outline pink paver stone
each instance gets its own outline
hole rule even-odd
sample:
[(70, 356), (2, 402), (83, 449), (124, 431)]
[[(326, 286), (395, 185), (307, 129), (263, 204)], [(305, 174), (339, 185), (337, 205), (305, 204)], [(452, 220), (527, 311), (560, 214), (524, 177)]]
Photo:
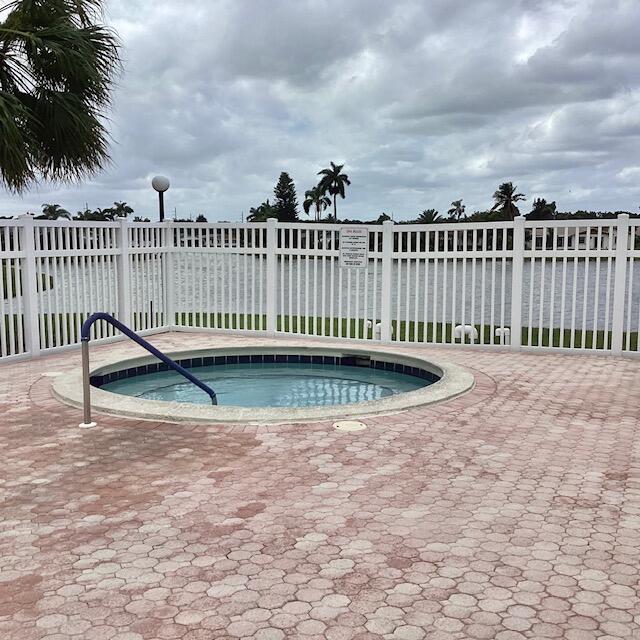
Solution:
[[(333, 421), (285, 425), (202, 425), (143, 422), (97, 415), (98, 428), (78, 430), (79, 412), (54, 400), (49, 373), (63, 374), (80, 366), (79, 351), (0, 366), (0, 448), (3, 468), (0, 516), (0, 638), (8, 640), (69, 638), (139, 640), (165, 638), (346, 639), (568, 639), (640, 638), (640, 598), (638, 583), (640, 442), (640, 360), (394, 345), (395, 350), (449, 360), (471, 370), (477, 383), (471, 392), (445, 403), (389, 415), (362, 418), (368, 428), (353, 433), (333, 430)], [(180, 333), (152, 336), (152, 342), (164, 350), (283, 344), (277, 339)], [(130, 357), (140, 352), (133, 344), (95, 345), (91, 354)]]

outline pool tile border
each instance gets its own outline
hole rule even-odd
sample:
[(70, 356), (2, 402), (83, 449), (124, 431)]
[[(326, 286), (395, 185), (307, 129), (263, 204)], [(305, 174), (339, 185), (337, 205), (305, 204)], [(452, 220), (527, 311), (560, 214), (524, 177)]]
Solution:
[[(435, 384), (441, 377), (433, 372), (420, 367), (379, 359), (370, 359), (367, 364), (363, 364), (363, 358), (351, 355), (341, 356), (287, 354), (251, 354), (249, 355), (234, 355), (185, 358), (174, 360), (180, 365), (189, 370), (210, 366), (217, 366), (247, 364), (259, 364), (263, 365), (280, 364), (300, 364), (346, 366), (383, 370), (413, 376)], [(123, 369), (103, 374), (93, 374), (90, 379), (92, 386), (99, 388), (112, 382), (143, 375), (171, 370), (169, 366), (161, 362), (156, 362)]]

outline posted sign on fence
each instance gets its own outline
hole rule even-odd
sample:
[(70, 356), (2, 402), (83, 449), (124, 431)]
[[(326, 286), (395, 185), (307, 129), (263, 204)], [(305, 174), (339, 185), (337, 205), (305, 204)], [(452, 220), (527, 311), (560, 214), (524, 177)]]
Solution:
[(368, 264), (368, 254), (369, 232), (367, 228), (351, 227), (345, 227), (340, 229), (340, 267), (345, 268), (366, 268)]

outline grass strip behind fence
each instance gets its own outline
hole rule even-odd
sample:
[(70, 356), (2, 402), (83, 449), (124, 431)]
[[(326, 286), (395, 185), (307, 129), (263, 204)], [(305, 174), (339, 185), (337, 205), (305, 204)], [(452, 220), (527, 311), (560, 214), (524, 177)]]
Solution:
[[(364, 319), (331, 318), (279, 315), (276, 322), (276, 331), (286, 333), (301, 335), (339, 337), (374, 340), (374, 326), (368, 327)], [(531, 328), (522, 327), (522, 346), (551, 347), (571, 349), (602, 350), (611, 349), (611, 331), (576, 330), (572, 333), (570, 329)], [(260, 331), (266, 329), (266, 314), (214, 313), (176, 313), (175, 324), (186, 327)], [(39, 314), (41, 348), (52, 348), (80, 342), (80, 328), (87, 314), (69, 313), (65, 314)], [(471, 342), (466, 335), (463, 341), (453, 339), (455, 324), (408, 321), (392, 321), (393, 339), (401, 342), (438, 343)], [(16, 353), (24, 353), (24, 344), (19, 344), (23, 318), (19, 315), (3, 314), (0, 330), (4, 335), (5, 351)], [(134, 324), (137, 328), (163, 326), (164, 314), (134, 313)], [(479, 338), (476, 343), (481, 343), (480, 336), (486, 345), (500, 344), (500, 338), (492, 337), (492, 326), (475, 324)], [(623, 349), (633, 352), (639, 351), (638, 331), (623, 334)], [(93, 330), (94, 339), (107, 336), (107, 327), (96, 324)]]
[[(358, 339), (374, 339), (374, 328), (366, 327), (366, 320), (279, 315), (277, 319), (276, 330), (280, 332), (316, 336), (346, 337)], [(522, 346), (547, 347), (603, 350), (611, 347), (611, 331), (575, 330), (572, 335), (571, 329), (532, 328), (529, 336), (529, 327), (522, 327)], [(253, 315), (229, 313), (177, 313), (176, 324), (184, 326), (238, 330), (264, 330), (266, 326), (266, 316), (257, 314)], [(453, 343), (455, 323), (445, 323), (392, 321), (394, 339), (404, 342)], [(500, 337), (491, 338), (496, 326), (475, 324), (478, 335), (477, 343), (481, 343), (481, 337), (486, 345), (500, 344)], [(638, 331), (629, 334), (629, 351), (638, 351)], [(623, 346), (628, 345), (626, 332), (623, 336)], [(464, 340), (457, 340), (468, 344), (472, 341), (465, 336)]]

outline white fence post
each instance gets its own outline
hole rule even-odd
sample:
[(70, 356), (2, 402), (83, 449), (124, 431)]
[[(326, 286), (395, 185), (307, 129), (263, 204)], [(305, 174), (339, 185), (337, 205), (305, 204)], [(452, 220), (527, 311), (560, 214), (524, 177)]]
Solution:
[(175, 282), (175, 261), (174, 222), (165, 220), (163, 232), (163, 244), (166, 250), (164, 257), (164, 272), (165, 294), (166, 297), (165, 306), (166, 311), (165, 326), (171, 329), (175, 326), (180, 323), (176, 321)]
[(34, 235), (35, 229), (34, 220), (31, 215), (20, 216), (21, 223), (20, 230), (21, 237), (20, 242), (24, 255), (21, 266), (21, 292), (23, 300), (23, 314), (25, 350), (32, 357), (37, 357), (40, 352), (39, 311), (38, 298), (38, 280), (36, 264)]
[(380, 308), (381, 320), (381, 327), (380, 338), (382, 342), (390, 342), (392, 337), (391, 299), (392, 287), (393, 265), (393, 255), (394, 223), (390, 220), (386, 220), (382, 225), (382, 250), (381, 273), (381, 304)]
[(118, 298), (118, 316), (119, 320), (129, 327), (134, 328), (132, 309), (131, 292), (131, 278), (128, 225), (126, 218), (121, 218), (119, 221), (120, 226), (118, 230), (118, 242), (119, 252), (117, 256)]
[(514, 220), (513, 243), (512, 275), (511, 294), (511, 346), (512, 350), (520, 350), (522, 345), (522, 290), (524, 263), (525, 237), (525, 221), (523, 217), (519, 217)]
[(267, 223), (266, 246), (266, 329), (269, 334), (275, 335), (277, 324), (277, 312), (276, 308), (277, 284), (277, 225), (278, 221), (274, 218), (268, 218)]
[(615, 268), (614, 277), (613, 306), (611, 349), (612, 355), (622, 355), (623, 339), (623, 331), (625, 310), (626, 290), (626, 276), (628, 256), (629, 218), (629, 214), (620, 214), (617, 219), (616, 234)]

